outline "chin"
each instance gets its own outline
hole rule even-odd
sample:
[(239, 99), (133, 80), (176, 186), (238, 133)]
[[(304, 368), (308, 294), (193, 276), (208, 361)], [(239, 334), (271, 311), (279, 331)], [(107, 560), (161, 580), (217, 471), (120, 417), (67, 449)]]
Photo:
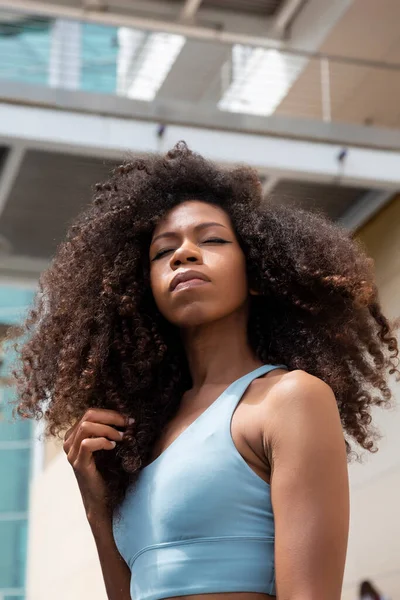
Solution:
[(198, 303), (193, 302), (183, 307), (173, 315), (173, 318), (169, 319), (173, 324), (182, 329), (204, 325), (215, 320), (215, 316), (209, 313), (204, 306), (199, 306)]

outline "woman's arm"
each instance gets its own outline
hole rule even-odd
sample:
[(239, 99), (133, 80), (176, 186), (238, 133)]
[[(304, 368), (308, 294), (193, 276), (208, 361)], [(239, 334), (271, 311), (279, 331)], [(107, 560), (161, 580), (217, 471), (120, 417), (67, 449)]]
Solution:
[(81, 419), (66, 433), (63, 447), (69, 462), (73, 468), (79, 487), (87, 518), (93, 533), (99, 556), (107, 594), (109, 600), (131, 600), (130, 589), (130, 570), (118, 551), (114, 539), (112, 527), (112, 516), (108, 507), (106, 485), (96, 466), (93, 453), (102, 450), (113, 452), (117, 443), (123, 439), (123, 434), (114, 427), (126, 428), (127, 422), (126, 418), (112, 410), (92, 408), (88, 410)]
[(108, 598), (110, 600), (131, 600), (130, 589), (130, 583), (131, 573), (128, 566), (118, 551), (114, 539), (111, 519), (105, 515), (104, 518), (93, 519), (88, 518), (96, 544)]
[(294, 371), (284, 376), (265, 404), (268, 417), (264, 422), (264, 448), (271, 465), (271, 491), (275, 522), (275, 555), (277, 596), (281, 600), (340, 600), (347, 546), (349, 519), (349, 495), (346, 448), (339, 413), (332, 389), (320, 379), (302, 371)]

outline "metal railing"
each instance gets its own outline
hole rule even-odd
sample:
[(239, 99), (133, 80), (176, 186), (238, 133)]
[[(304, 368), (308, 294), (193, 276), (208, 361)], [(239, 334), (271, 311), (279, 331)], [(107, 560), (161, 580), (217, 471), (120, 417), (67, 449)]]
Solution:
[(207, 47), (208, 42), (175, 34), (129, 28), (2, 11), (0, 15), (0, 90), (14, 83), (111, 95), (149, 103), (168, 101), (200, 108), (247, 115), (288, 117), (396, 128), (400, 127), (400, 65), (352, 59), (271, 47), (221, 43), (213, 46), (213, 53)]

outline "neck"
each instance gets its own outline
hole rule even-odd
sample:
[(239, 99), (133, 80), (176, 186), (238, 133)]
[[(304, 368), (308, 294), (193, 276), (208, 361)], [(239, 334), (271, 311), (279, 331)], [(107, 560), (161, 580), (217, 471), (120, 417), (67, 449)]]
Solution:
[(247, 337), (247, 313), (243, 309), (215, 322), (185, 329), (182, 334), (193, 384), (192, 390), (199, 390), (202, 386), (212, 384), (229, 383), (262, 365), (262, 363), (256, 356), (249, 344)]

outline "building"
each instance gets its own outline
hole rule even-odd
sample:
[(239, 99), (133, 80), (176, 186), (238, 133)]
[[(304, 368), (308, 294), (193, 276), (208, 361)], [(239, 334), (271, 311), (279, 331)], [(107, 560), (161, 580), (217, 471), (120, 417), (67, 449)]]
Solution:
[[(9, 401), (14, 393), (13, 388), (6, 385), (13, 356), (12, 350), (4, 351), (1, 356), (0, 375), (0, 478), (2, 483), (0, 490), (0, 600), (23, 600), (25, 596), (25, 589), (29, 508), (29, 486), (33, 470), (34, 440), (32, 423), (28, 421), (13, 422)], [(0, 287), (0, 334), (3, 338), (8, 326), (19, 323), (32, 300), (33, 290), (29, 287), (9, 285), (3, 283)]]

